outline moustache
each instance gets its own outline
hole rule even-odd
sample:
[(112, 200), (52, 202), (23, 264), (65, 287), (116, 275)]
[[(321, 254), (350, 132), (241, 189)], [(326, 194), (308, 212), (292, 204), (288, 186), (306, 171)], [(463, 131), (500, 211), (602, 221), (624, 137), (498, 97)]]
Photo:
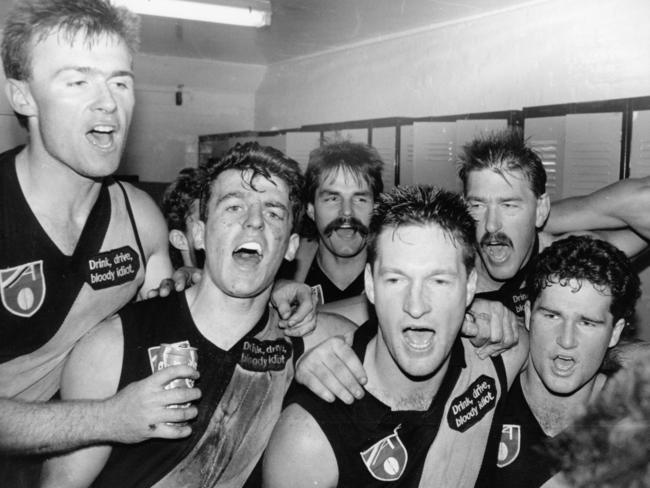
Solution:
[(368, 235), (369, 231), (368, 227), (364, 225), (361, 221), (353, 217), (338, 217), (327, 225), (323, 231), (324, 235), (328, 237), (336, 230), (344, 226), (345, 226), (359, 233), (362, 237), (366, 237)]
[(510, 238), (503, 232), (491, 233), (486, 233), (482, 237), (480, 241), (480, 246), (493, 245), (503, 245), (507, 246), (514, 247), (512, 242)]

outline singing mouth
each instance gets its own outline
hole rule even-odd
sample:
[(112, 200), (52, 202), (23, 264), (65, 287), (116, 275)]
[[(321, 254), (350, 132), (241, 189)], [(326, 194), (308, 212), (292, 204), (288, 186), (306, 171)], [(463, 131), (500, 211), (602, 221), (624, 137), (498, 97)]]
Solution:
[(408, 327), (403, 331), (404, 340), (410, 348), (420, 351), (429, 349), (432, 345), (434, 340), (435, 331), (431, 329), (415, 327)]
[(86, 138), (91, 144), (100, 149), (105, 150), (112, 148), (114, 144), (116, 132), (116, 127), (111, 125), (96, 125), (86, 133)]
[(255, 264), (260, 262), (263, 258), (262, 247), (259, 243), (255, 242), (247, 242), (238, 246), (233, 252), (233, 256), (238, 263), (245, 264)]

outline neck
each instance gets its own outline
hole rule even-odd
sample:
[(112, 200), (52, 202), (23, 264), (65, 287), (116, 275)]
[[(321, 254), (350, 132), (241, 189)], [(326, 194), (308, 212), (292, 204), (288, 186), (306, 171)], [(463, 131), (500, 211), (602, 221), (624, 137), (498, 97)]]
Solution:
[(203, 336), (218, 347), (224, 350), (229, 350), (256, 326), (269, 304), (271, 286), (255, 297), (245, 298), (232, 297), (220, 290), (204, 273), (204, 277), (198, 285), (190, 288), (186, 292), (189, 309), (195, 324)]
[(93, 206), (97, 200), (102, 182), (80, 176), (65, 165), (55, 161), (50, 156), (40, 157), (41, 151), (29, 145), (16, 156), (16, 171), (20, 187), (30, 208), (45, 231), (64, 254), (71, 254), (75, 248), (82, 230)]
[(477, 284), (476, 293), (481, 293), (494, 291), (499, 289), (505, 282), (496, 280), (491, 277), (481, 258), (477, 253), (475, 264), (477, 272)]
[(363, 365), (367, 373), (368, 381), (365, 388), (374, 396), (393, 410), (414, 410), (423, 411), (428, 409), (439, 389), (449, 364), (449, 356), (444, 362), (433, 374), (424, 379), (417, 379), (407, 376), (398, 366), (378, 334), (368, 344)]
[(365, 246), (358, 254), (348, 257), (343, 257), (337, 256), (331, 253), (322, 242), (319, 244), (318, 251), (316, 256), (320, 267), (327, 276), (338, 288), (342, 290), (346, 288), (363, 272), (367, 257), (367, 251)]
[(580, 389), (568, 395), (560, 395), (548, 390), (530, 363), (528, 367), (520, 376), (521, 386), (525, 398), (530, 408), (546, 435), (553, 437), (570, 426), (577, 417), (583, 412), (585, 407), (600, 393), (605, 382), (605, 376), (599, 373)]

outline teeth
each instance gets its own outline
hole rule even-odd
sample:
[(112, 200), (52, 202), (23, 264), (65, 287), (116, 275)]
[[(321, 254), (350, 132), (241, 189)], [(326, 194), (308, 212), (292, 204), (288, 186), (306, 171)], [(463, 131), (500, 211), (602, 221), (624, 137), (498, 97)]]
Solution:
[(433, 330), (427, 329), (407, 329), (404, 333), (405, 341), (411, 348), (416, 349), (424, 350), (431, 346), (435, 334)]
[(111, 126), (107, 126), (101, 125), (100, 126), (96, 126), (91, 130), (98, 132), (105, 132), (107, 133), (115, 131), (113, 130), (115, 129)]
[(263, 253), (262, 252), (262, 249), (260, 244), (255, 242), (250, 242), (240, 245), (235, 251), (235, 252), (244, 251), (251, 252), (255, 252), (259, 254)]
[(574, 364), (574, 360), (572, 358), (563, 356), (557, 356), (554, 360), (555, 367), (559, 370), (562, 371), (569, 371)]

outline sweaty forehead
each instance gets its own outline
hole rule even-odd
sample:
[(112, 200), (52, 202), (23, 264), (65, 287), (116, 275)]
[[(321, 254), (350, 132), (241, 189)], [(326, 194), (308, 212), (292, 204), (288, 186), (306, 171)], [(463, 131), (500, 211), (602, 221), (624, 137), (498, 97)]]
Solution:
[(213, 197), (221, 198), (226, 195), (235, 193), (240, 195), (251, 194), (265, 194), (288, 201), (289, 199), (289, 192), (287, 184), (281, 179), (272, 175), (270, 179), (249, 169), (244, 170), (230, 169), (221, 173), (212, 184), (212, 189)]
[(318, 190), (322, 191), (323, 190), (330, 189), (334, 187), (343, 187), (357, 191), (370, 191), (370, 186), (360, 173), (356, 172), (345, 166), (338, 166), (320, 174)]
[(530, 186), (530, 182), (522, 171), (496, 168), (494, 169), (488, 169), (476, 170), (469, 173), (464, 191), (467, 196), (479, 196), (485, 194), (504, 192), (535, 196)]

